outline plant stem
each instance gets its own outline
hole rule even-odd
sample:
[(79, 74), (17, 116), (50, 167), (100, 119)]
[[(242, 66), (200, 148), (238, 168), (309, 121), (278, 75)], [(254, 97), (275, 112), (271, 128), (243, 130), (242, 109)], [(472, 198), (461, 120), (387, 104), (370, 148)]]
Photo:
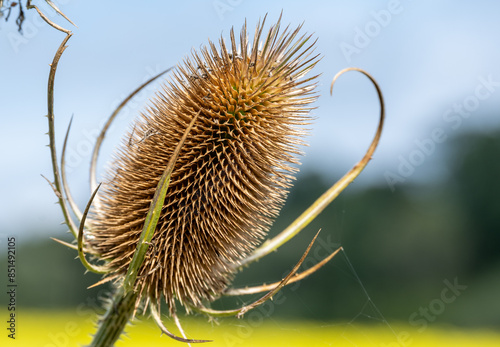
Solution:
[(125, 327), (134, 314), (135, 306), (137, 295), (132, 292), (125, 294), (121, 288), (118, 288), (107, 311), (100, 321), (98, 330), (94, 337), (90, 347), (109, 347), (114, 345), (122, 333)]

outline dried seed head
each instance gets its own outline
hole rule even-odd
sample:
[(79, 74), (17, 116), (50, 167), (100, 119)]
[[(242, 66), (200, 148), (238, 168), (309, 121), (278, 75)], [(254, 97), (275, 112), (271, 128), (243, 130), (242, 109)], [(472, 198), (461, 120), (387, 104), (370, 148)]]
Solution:
[(315, 100), (313, 78), (301, 79), (315, 65), (317, 56), (310, 57), (313, 45), (305, 46), (310, 36), (298, 36), (300, 27), (293, 31), (286, 29), (281, 33), (279, 21), (260, 42), (264, 23), (258, 25), (251, 49), (248, 44), (246, 25), (242, 28), (239, 49), (232, 29), (230, 50), (221, 38), (219, 49), (211, 42), (177, 68), (173, 77), (153, 99), (150, 106), (135, 123), (116, 154), (100, 197), (101, 207), (94, 211), (89, 242), (98, 254), (108, 262), (112, 277), (119, 278), (125, 274), (136, 248), (155, 189), (171, 155), (193, 116), (200, 112), (175, 165), (159, 222), (144, 262), (139, 272), (135, 288), (142, 298), (159, 301), (163, 294), (173, 312), (175, 298), (184, 306), (197, 306), (204, 300), (213, 300), (228, 286), (238, 265), (261, 241), (282, 206), (292, 180), (305, 126), (309, 121), (310, 103)]

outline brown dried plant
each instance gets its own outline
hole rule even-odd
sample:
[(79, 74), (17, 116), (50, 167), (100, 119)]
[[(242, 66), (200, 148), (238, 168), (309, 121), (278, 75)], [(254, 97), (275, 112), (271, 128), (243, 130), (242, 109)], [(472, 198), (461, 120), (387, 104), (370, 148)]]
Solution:
[[(382, 128), (384, 111), (381, 93), (375, 81), (364, 71), (352, 68), (341, 71), (333, 80), (346, 71), (357, 70), (369, 77), (377, 88), (382, 108), (377, 134), (364, 158), (277, 237), (260, 244), (283, 205), (295, 174), (306, 125), (310, 122), (311, 103), (315, 100), (314, 85), (315, 77), (304, 77), (318, 61), (310, 35), (299, 35), (301, 25), (294, 30), (280, 28), (281, 17), (264, 35), (265, 18), (257, 27), (250, 46), (245, 22), (238, 40), (231, 29), (229, 47), (221, 37), (218, 47), (211, 42), (175, 68), (172, 74), (125, 136), (115, 155), (98, 195), (95, 167), (100, 147), (109, 126), (125, 103), (146, 85), (164, 73), (159, 74), (133, 92), (110, 117), (96, 143), (91, 166), (92, 196), (83, 214), (76, 206), (67, 187), (64, 169), (64, 157), (69, 129), (64, 142), (60, 174), (55, 154), (53, 115), (53, 82), (57, 64), (71, 33), (44, 19), (67, 35), (56, 54), (49, 78), (49, 133), (55, 180), (53, 184), (67, 223), (77, 240), (77, 245), (65, 244), (77, 250), (86, 269), (106, 275), (98, 284), (113, 280), (116, 290), (91, 346), (111, 346), (120, 336), (127, 322), (133, 318), (139, 308), (149, 309), (162, 332), (177, 340), (185, 342), (207, 342), (186, 338), (176, 314), (176, 305), (212, 316), (241, 315), (270, 298), (284, 286), (310, 275), (331, 259), (340, 249), (304, 272), (297, 272), (312, 246), (317, 234), (299, 261), (285, 278), (273, 284), (241, 289), (229, 288), (235, 273), (243, 266), (268, 254), (297, 234), (317, 215), (361, 172), (375, 150)], [(241, 295), (265, 291), (265, 295), (253, 303), (234, 310), (216, 311), (206, 305), (224, 295)], [(174, 336), (161, 322), (159, 306), (164, 299), (183, 337)], [(88, 252), (102, 265), (91, 265), (84, 256)], [(69, 207), (80, 220), (78, 228), (69, 215)]]
[(247, 29), (243, 27), (238, 44), (232, 29), (229, 53), (222, 38), (220, 51), (212, 42), (173, 72), (174, 79), (165, 84), (122, 143), (100, 192), (100, 202), (92, 219), (88, 246), (107, 262), (110, 278), (117, 279), (125, 275), (135, 251), (154, 192), (169, 160), (193, 117), (198, 116), (176, 160), (156, 230), (134, 286), (139, 298), (146, 298), (159, 302), (164, 296), (171, 313), (175, 312), (175, 301), (186, 307), (198, 307), (206, 300), (213, 301), (227, 288), (242, 259), (246, 258), (260, 242), (283, 205), (295, 168), (290, 164), (296, 164), (304, 126), (308, 121), (309, 104), (314, 100), (312, 78), (300, 79), (315, 65), (316, 57), (307, 57), (313, 46), (301, 49), (309, 38), (303, 36), (295, 41), (300, 29), (280, 33), (279, 21), (265, 37), (262, 50), (258, 50), (264, 25), (258, 25), (252, 47), (248, 47)]

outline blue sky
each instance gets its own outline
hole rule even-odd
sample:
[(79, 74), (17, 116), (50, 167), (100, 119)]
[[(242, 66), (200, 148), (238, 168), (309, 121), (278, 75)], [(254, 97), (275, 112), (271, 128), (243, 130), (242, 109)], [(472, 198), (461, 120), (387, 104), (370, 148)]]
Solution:
[[(49, 17), (75, 33), (61, 60), (56, 80), (55, 106), (57, 140), (59, 148), (72, 113), (74, 118), (68, 151), (70, 184), (78, 201), (83, 205), (89, 196), (88, 183), (89, 144), (104, 120), (129, 92), (153, 74), (174, 65), (210, 39), (216, 42), (221, 35), (227, 38), (232, 25), (238, 32), (245, 19), (252, 33), (258, 20), (268, 13), (268, 23), (274, 22), (283, 10), (283, 23), (295, 26), (304, 22), (303, 30), (318, 38), (317, 50), (323, 58), (315, 69), (322, 74), (319, 80), (319, 99), (301, 170), (320, 169), (333, 182), (360, 158), (371, 140), (376, 126), (378, 110), (376, 95), (368, 80), (354, 73), (343, 76), (335, 88), (333, 98), (328, 95), (330, 81), (338, 70), (350, 66), (365, 68), (378, 80), (383, 90), (387, 106), (387, 121), (381, 143), (372, 161), (354, 185), (379, 184), (392, 188), (387, 182), (388, 172), (407, 182), (446, 178), (447, 169), (443, 162), (445, 143), (451, 135), (473, 130), (486, 131), (500, 126), (500, 116), (493, 117), (500, 107), (500, 47), (498, 39), (500, 3), (493, 1), (466, 2), (462, 1), (272, 1), (228, 0), (144, 3), (135, 1), (107, 2), (86, 2), (66, 0), (56, 2), (64, 13), (77, 24), (76, 29), (49, 10)], [(48, 27), (31, 11), (27, 11), (24, 36), (19, 35), (13, 21), (0, 23), (0, 115), (2, 122), (1, 148), (2, 158), (0, 206), (0, 232), (5, 233), (21, 233), (38, 225), (55, 225), (61, 216), (50, 188), (40, 175), (51, 177), (46, 118), (46, 87), (49, 64), (64, 35)], [(155, 90), (150, 88), (132, 102), (110, 132), (99, 164), (102, 169), (119, 137)], [(412, 173), (402, 170), (403, 161), (414, 163)]]

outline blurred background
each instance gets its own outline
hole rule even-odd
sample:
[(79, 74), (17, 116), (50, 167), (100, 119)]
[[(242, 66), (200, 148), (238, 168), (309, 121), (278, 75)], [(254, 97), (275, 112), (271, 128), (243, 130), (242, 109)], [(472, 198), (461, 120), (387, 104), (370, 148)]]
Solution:
[[(279, 232), (362, 157), (375, 132), (379, 108), (374, 88), (365, 77), (352, 72), (342, 77), (329, 96), (330, 81), (340, 69), (353, 65), (367, 70), (378, 80), (385, 96), (387, 111), (386, 124), (378, 150), (361, 176), (300, 235), (279, 250), (236, 276), (236, 285), (250, 285), (276, 281), (296, 263), (316, 232), (321, 228), (320, 240), (310, 258), (311, 265), (341, 245), (344, 249), (329, 264), (300, 283), (283, 290), (283, 298), (269, 314), (274, 319), (308, 319), (323, 322), (401, 322), (416, 328), (448, 324), (461, 328), (499, 329), (500, 323), (500, 217), (500, 183), (500, 45), (498, 41), (500, 3), (493, 1), (465, 2), (439, 1), (264, 1), (230, 0), (143, 3), (134, 1), (100, 2), (54, 1), (78, 27), (72, 27), (41, 1), (36, 2), (53, 20), (74, 32), (57, 71), (55, 101), (56, 131), (59, 154), (69, 118), (74, 116), (68, 149), (68, 173), (73, 195), (82, 208), (89, 197), (88, 170), (92, 145), (107, 116), (137, 86), (155, 74), (180, 62), (194, 49), (223, 37), (227, 39), (232, 25), (238, 32), (246, 18), (251, 34), (259, 19), (266, 15), (270, 25), (283, 13), (283, 24), (300, 25), (318, 39), (316, 51), (323, 57), (315, 69), (319, 76), (317, 106), (298, 180), (270, 234)], [(20, 32), (16, 23), (20, 4), (11, 8), (10, 19), (4, 6), (0, 23), (0, 100), (2, 169), (0, 173), (0, 268), (6, 269), (6, 237), (16, 236), (18, 257), (19, 308), (73, 309), (104, 292), (106, 288), (85, 289), (100, 277), (85, 273), (74, 252), (52, 241), (50, 237), (72, 240), (60, 224), (62, 216), (52, 190), (40, 174), (52, 178), (46, 123), (46, 88), (49, 64), (64, 35), (47, 26), (22, 2), (25, 20)], [(107, 137), (98, 166), (101, 174), (119, 139), (159, 84), (147, 88), (129, 103)], [(218, 307), (240, 305), (251, 298), (221, 301)], [(1, 306), (5, 307), (8, 297), (0, 294)]]

